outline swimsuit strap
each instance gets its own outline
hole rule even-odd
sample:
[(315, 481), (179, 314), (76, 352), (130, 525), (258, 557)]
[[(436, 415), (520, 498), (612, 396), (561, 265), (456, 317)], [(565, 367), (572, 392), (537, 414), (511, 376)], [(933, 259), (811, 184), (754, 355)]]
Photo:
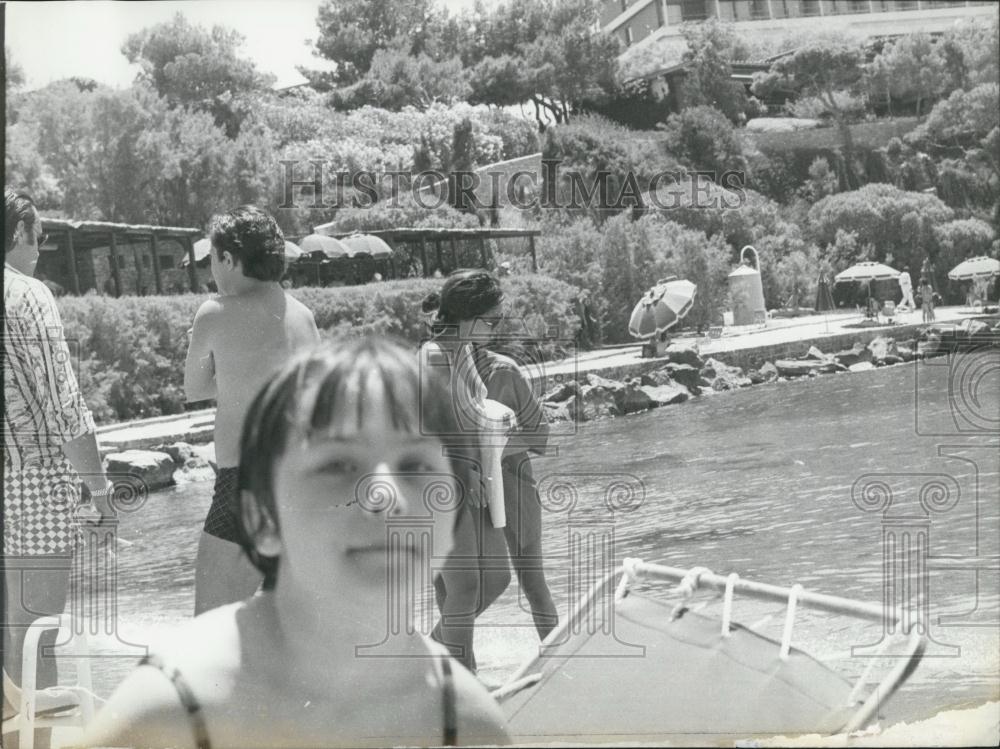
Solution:
[(455, 688), (450, 655), (440, 655), (440, 660), (443, 676), (442, 684), (443, 698), (443, 746), (457, 746), (457, 717)]
[(145, 656), (140, 662), (139, 666), (146, 665), (154, 667), (166, 676), (173, 685), (182, 704), (190, 719), (197, 749), (210, 749), (210, 742), (201, 706), (190, 687), (178, 669), (169, 667), (160, 656), (154, 654)]

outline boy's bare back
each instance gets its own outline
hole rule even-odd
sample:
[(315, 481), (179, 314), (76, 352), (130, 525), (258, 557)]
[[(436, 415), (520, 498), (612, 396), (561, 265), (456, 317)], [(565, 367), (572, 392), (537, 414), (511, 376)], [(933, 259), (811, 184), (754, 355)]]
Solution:
[(189, 402), (216, 397), (215, 444), (218, 467), (234, 467), (238, 465), (239, 441), (244, 417), (252, 400), (271, 373), (297, 351), (318, 342), (319, 336), (312, 313), (275, 283), (242, 294), (218, 297), (203, 303), (196, 314), (185, 371), (185, 389)]

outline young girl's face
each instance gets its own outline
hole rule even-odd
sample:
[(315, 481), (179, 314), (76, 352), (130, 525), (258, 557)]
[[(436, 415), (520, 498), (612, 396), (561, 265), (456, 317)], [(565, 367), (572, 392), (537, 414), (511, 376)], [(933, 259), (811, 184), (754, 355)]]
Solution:
[(438, 439), (396, 428), (388, 408), (381, 380), (373, 375), (365, 382), (348, 383), (337, 403), (331, 425), (319, 435), (292, 434), (283, 455), (277, 461), (273, 475), (275, 500), (281, 527), (281, 579), (296, 580), (298, 585), (321, 583), (336, 596), (352, 591), (386, 596), (388, 580), (399, 585), (402, 570), (423, 570), (424, 580), (430, 580), (430, 566), (440, 567), (452, 546), (454, 521), (459, 504), (451, 466)]

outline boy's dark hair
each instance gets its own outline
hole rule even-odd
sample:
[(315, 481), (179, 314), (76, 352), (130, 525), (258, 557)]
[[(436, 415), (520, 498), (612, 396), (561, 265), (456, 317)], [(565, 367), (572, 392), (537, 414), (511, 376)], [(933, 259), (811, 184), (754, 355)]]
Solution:
[[(239, 488), (245, 494), (241, 502), (252, 501), (280, 527), (273, 490), (274, 468), (292, 433), (308, 436), (328, 429), (337, 417), (345, 389), (358, 376), (363, 383), (373, 373), (378, 375), (395, 428), (418, 435), (439, 435), (448, 449), (459, 498), (463, 497), (468, 481), (467, 465), (476, 458), (468, 439), (454, 440), (460, 431), (445, 379), (432, 368), (421, 369), (412, 349), (388, 339), (371, 337), (324, 342), (294, 358), (270, 379), (258, 393), (251, 404), (242, 430), (239, 460)], [(238, 519), (240, 544), (253, 565), (264, 574), (264, 589), (272, 589), (276, 580), (279, 558), (262, 556), (257, 551), (254, 539), (261, 528), (248, 526), (248, 514), (242, 510)], [(364, 422), (366, 397), (358, 400), (356, 418), (359, 424)]]
[(437, 311), (436, 320), (440, 323), (454, 325), (460, 321), (473, 319), (495, 307), (503, 301), (503, 293), (498, 279), (488, 271), (481, 269), (458, 269), (449, 274), (440, 292), (430, 294), (422, 301), (422, 311), (427, 312)]
[(264, 281), (279, 281), (284, 273), (285, 260), (284, 253), (284, 236), (276, 221), (269, 213), (251, 205), (244, 205), (212, 218), (209, 231), (212, 246), (221, 261), (224, 252), (228, 252), (239, 262), (246, 277)]
[(5, 254), (14, 247), (14, 237), (18, 223), (23, 222), (26, 229), (33, 230), (35, 221), (36, 209), (32, 198), (26, 194), (17, 192), (6, 186), (5, 191), (5, 213), (4, 228)]

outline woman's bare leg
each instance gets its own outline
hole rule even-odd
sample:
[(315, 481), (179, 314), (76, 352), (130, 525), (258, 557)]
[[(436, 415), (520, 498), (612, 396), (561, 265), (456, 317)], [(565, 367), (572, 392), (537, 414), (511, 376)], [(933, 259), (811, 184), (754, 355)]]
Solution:
[(558, 624), (558, 613), (545, 577), (541, 542), (540, 538), (522, 544), (515, 528), (509, 527), (504, 530), (510, 554), (510, 558), (516, 574), (521, 591), (527, 600), (540, 640), (544, 640)]

